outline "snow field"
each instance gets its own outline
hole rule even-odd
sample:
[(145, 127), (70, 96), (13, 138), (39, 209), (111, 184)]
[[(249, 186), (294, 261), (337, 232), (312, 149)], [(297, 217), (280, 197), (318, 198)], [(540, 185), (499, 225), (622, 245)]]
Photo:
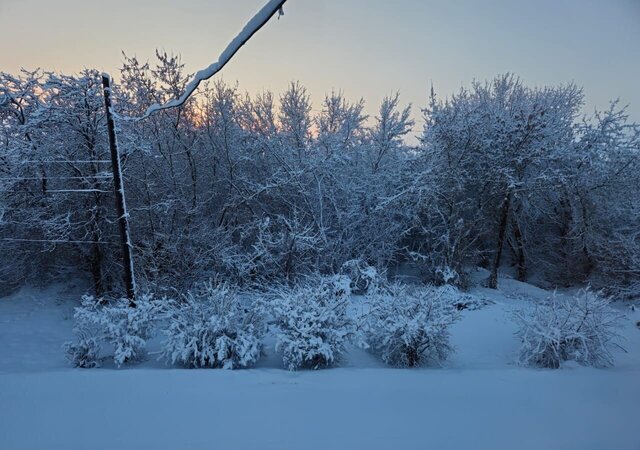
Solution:
[(472, 448), (511, 449), (639, 449), (640, 443), (637, 421), (640, 405), (640, 331), (635, 325), (640, 313), (628, 311), (624, 331), (626, 352), (616, 352), (616, 367), (609, 369), (595, 369), (569, 364), (558, 370), (520, 368), (515, 363), (518, 347), (510, 312), (521, 303), (540, 299), (549, 292), (505, 278), (500, 291), (476, 289), (476, 293), (489, 297), (496, 303), (474, 311), (463, 311), (462, 319), (451, 327), (454, 354), (441, 368), (391, 369), (363, 349), (350, 348), (343, 366), (324, 370), (289, 372), (282, 367), (282, 360), (273, 353), (273, 342), (267, 340), (267, 355), (255, 368), (234, 371), (202, 369), (194, 370), (171, 368), (156, 360), (157, 342), (152, 342), (148, 361), (116, 370), (111, 364), (92, 370), (72, 369), (64, 359), (61, 344), (71, 338), (71, 311), (78, 297), (59, 286), (45, 291), (24, 289), (0, 302), (0, 449), (193, 449), (212, 448), (235, 449), (465, 449)]

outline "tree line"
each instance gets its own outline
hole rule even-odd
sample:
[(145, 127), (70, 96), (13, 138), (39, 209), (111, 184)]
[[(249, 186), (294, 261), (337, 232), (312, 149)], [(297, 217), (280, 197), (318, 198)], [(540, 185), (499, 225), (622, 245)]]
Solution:
[[(410, 263), (426, 282), (467, 286), (469, 271), (478, 266), (488, 269), (487, 285), (497, 287), (499, 270), (510, 270), (518, 279), (558, 286), (588, 282), (621, 294), (637, 293), (640, 276), (640, 128), (615, 101), (608, 109), (584, 116), (584, 92), (576, 85), (529, 87), (514, 75), (506, 74), (486, 82), (478, 81), (447, 98), (426, 94), (419, 145), (407, 145), (406, 138), (414, 128), (410, 106), (401, 105), (398, 93), (384, 98), (375, 117), (365, 115), (363, 100), (351, 102), (340, 92), (329, 93), (313, 112), (310, 97), (303, 85), (293, 81), (280, 96), (267, 91), (251, 96), (222, 81), (209, 82), (179, 108), (163, 110), (142, 121), (127, 121), (124, 117), (142, 115), (149, 106), (179, 96), (189, 78), (178, 57), (159, 52), (153, 65), (125, 55), (114, 97), (121, 150), (138, 280), (148, 289), (183, 288), (218, 274), (240, 284), (253, 285), (288, 280), (313, 272), (335, 273), (354, 259), (391, 272)], [(48, 282), (68, 276), (86, 275), (99, 295), (122, 290), (117, 230), (100, 74), (92, 69), (70, 75), (37, 71), (15, 75), (0, 73), (0, 247), (0, 289), (7, 290), (28, 282)]]

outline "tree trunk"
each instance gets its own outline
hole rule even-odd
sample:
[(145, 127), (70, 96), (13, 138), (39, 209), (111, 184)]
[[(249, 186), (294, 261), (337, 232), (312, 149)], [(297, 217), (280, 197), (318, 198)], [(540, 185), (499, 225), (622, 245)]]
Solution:
[(488, 288), (497, 289), (498, 281), (498, 272), (501, 261), (502, 252), (505, 239), (511, 201), (511, 193), (508, 193), (504, 199), (500, 208), (500, 220), (498, 232), (498, 237), (494, 257), (492, 264), (491, 271), (488, 281)]
[[(103, 295), (105, 291), (103, 280), (102, 269), (102, 265), (103, 255), (102, 250), (99, 243), (93, 243), (91, 249), (91, 254), (89, 258), (89, 264), (94, 286), (94, 290), (97, 296), (99, 297)], [(99, 235), (97, 233), (93, 234), (94, 238)]]
[(526, 281), (527, 273), (523, 239), (521, 231), (517, 220), (513, 220), (512, 225), (514, 229), (515, 248), (516, 258), (517, 280), (522, 282)]

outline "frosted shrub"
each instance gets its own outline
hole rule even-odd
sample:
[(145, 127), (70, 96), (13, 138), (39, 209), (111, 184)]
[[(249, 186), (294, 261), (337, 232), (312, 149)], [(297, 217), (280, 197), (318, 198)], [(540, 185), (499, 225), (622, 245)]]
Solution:
[(106, 341), (113, 345), (114, 361), (118, 367), (125, 363), (142, 359), (146, 354), (146, 343), (152, 336), (155, 329), (155, 324), (162, 308), (162, 302), (153, 300), (151, 296), (145, 295), (138, 297), (135, 308), (130, 308), (128, 299), (121, 299), (112, 306), (105, 306), (102, 323)]
[(137, 300), (135, 308), (130, 308), (128, 299), (120, 299), (108, 305), (101, 300), (90, 296), (84, 296), (80, 307), (75, 308), (74, 318), (75, 322), (74, 331), (78, 338), (77, 343), (69, 343), (65, 345), (68, 358), (78, 367), (96, 367), (98, 363), (98, 357), (102, 343), (110, 344), (113, 351), (113, 358), (116, 365), (120, 366), (125, 363), (142, 359), (146, 353), (145, 349), (147, 340), (151, 337), (155, 323), (162, 308), (163, 302), (154, 300), (151, 295), (142, 295)]
[(452, 296), (452, 290), (444, 288), (410, 289), (406, 286), (399, 284), (393, 284), (386, 289), (373, 292), (368, 295), (370, 309), (363, 322), (366, 341), (372, 351), (379, 356), (387, 364), (398, 367), (412, 367), (433, 363), (437, 364), (445, 360), (452, 350), (449, 340), (450, 336), (449, 328), (459, 317)]
[(433, 295), (444, 301), (448, 302), (458, 310), (477, 310), (494, 303), (493, 301), (487, 298), (461, 291), (453, 285), (443, 285), (441, 286), (428, 286), (422, 289), (429, 291), (429, 295)]
[(457, 270), (445, 264), (445, 265), (440, 266), (435, 269), (435, 279), (438, 284), (449, 285), (453, 285), (457, 286), (461, 284), (461, 279), (460, 275)]
[(264, 325), (254, 307), (247, 308), (243, 307), (235, 289), (224, 283), (216, 284), (206, 283), (197, 291), (188, 292), (183, 302), (175, 305), (170, 313), (170, 326), (165, 332), (167, 337), (163, 347), (163, 356), (168, 362), (194, 368), (214, 368), (235, 369), (249, 366), (257, 362), (262, 354), (261, 339), (264, 333)]
[(341, 273), (349, 277), (350, 279), (350, 288), (354, 294), (366, 294), (370, 289), (374, 289), (384, 284), (384, 280), (376, 268), (359, 259), (356, 259), (345, 262), (342, 266)]
[(86, 295), (81, 298), (81, 306), (74, 309), (74, 326), (73, 331), (77, 338), (75, 342), (68, 342), (63, 345), (67, 358), (75, 367), (82, 368), (94, 368), (99, 366), (99, 357), (101, 348), (102, 334), (100, 327), (100, 300), (90, 296)]
[(346, 345), (355, 332), (354, 322), (347, 316), (347, 308), (350, 294), (348, 278), (341, 276), (332, 277), (319, 277), (308, 280), (292, 288), (282, 288), (269, 306), (277, 327), (276, 351), (282, 352), (283, 361), (288, 370), (296, 370), (300, 368), (308, 368), (317, 369), (334, 365), (340, 361), (346, 350)]
[(64, 346), (68, 360), (76, 367), (81, 368), (94, 368), (99, 366), (99, 355), (101, 347), (98, 339), (85, 333), (77, 331), (78, 338), (78, 342), (67, 342)]
[(614, 360), (611, 351), (620, 337), (617, 331), (621, 324), (622, 315), (610, 307), (608, 300), (585, 289), (572, 297), (554, 296), (527, 309), (516, 311), (515, 319), (519, 327), (517, 334), (522, 343), (520, 350), (519, 361), (520, 365), (553, 368), (559, 368), (564, 361), (572, 360), (584, 365), (598, 367), (613, 366)]

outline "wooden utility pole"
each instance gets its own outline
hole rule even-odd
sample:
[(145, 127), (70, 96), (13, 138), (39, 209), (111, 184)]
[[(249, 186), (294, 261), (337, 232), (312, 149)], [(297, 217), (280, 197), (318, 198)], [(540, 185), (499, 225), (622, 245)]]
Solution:
[(132, 245), (130, 235), (129, 220), (124, 191), (121, 163), (117, 140), (111, 100), (111, 78), (109, 74), (103, 73), (102, 78), (110, 149), (113, 175), (116, 210), (122, 246), (124, 274), (124, 278), (127, 296), (131, 307), (135, 307), (135, 283), (132, 254)]

